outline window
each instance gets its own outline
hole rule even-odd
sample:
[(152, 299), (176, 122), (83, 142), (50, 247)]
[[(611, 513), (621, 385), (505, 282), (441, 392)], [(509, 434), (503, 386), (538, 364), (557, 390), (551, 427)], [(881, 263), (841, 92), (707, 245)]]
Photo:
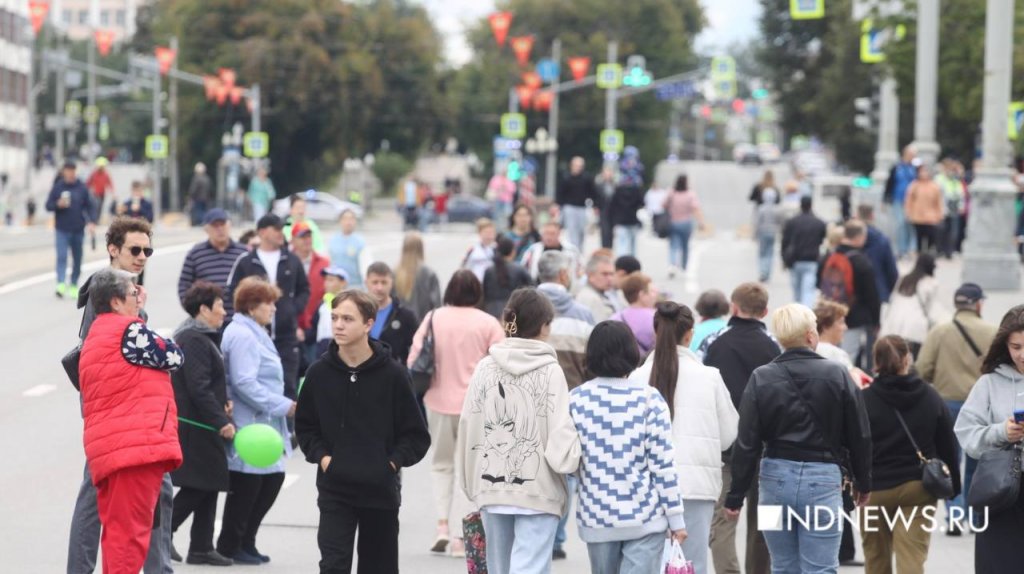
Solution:
[(115, 21), (118, 26), (125, 26), (126, 22), (126, 10), (116, 10)]
[(89, 10), (80, 10), (78, 14), (78, 23), (82, 25), (88, 24), (89, 20)]
[(13, 40), (13, 13), (4, 10), (0, 10), (0, 39)]
[(62, 10), (62, 20), (66, 25), (70, 25), (72, 22), (72, 10)]
[(110, 10), (102, 10), (100, 13), (100, 24), (103, 26), (108, 26), (110, 22)]

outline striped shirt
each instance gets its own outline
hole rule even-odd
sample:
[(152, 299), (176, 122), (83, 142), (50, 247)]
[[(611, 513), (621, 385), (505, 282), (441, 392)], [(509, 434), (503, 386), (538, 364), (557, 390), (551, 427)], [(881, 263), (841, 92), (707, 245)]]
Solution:
[(248, 252), (246, 246), (233, 240), (224, 251), (219, 251), (208, 240), (196, 244), (188, 253), (185, 258), (178, 284), (178, 291), (179, 299), (183, 299), (185, 293), (196, 281), (201, 280), (212, 282), (224, 290), (224, 304), (229, 316), (233, 313), (233, 303), (228, 296), (227, 280), (235, 262), (240, 256)]

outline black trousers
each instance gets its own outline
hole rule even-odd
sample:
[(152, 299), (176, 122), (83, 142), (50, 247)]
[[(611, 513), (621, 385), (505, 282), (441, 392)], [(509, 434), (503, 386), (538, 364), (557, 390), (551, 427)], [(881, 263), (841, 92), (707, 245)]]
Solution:
[(252, 551), (255, 547), (255, 539), (263, 519), (275, 502), (283, 484), (285, 473), (277, 473), (261, 475), (230, 471), (230, 490), (227, 496), (223, 515), (221, 532), (216, 545), (217, 551), (223, 555), (231, 557), (240, 550)]
[(204, 553), (214, 550), (213, 539), (218, 492), (202, 490), (188, 487), (182, 487), (174, 498), (172, 516), (172, 532), (176, 532), (189, 515), (193, 516), (189, 549), (189, 553)]
[[(1024, 490), (1014, 505), (1000, 512), (990, 512), (988, 519), (988, 529), (975, 533), (975, 574), (1000, 574), (1017, 568), (1008, 565), (1019, 563), (1021, 556), (1021, 543), (1024, 538)], [(979, 520), (984, 519), (980, 509), (974, 511)]]
[(614, 226), (611, 219), (611, 214), (609, 208), (606, 207), (601, 209), (599, 223), (602, 248), (610, 249), (613, 247), (614, 231)]
[(398, 509), (357, 508), (341, 502), (322, 499), (318, 501), (320, 516), (318, 532), (318, 545), (321, 553), (320, 574), (350, 574), (354, 557), (354, 542), (358, 529), (358, 574), (397, 574), (399, 570), (398, 563), (398, 536), (399, 530)]
[(290, 340), (292, 341), (275, 342), (275, 346), (279, 353), (284, 373), (284, 380), (285, 386), (284, 393), (286, 397), (293, 400), (297, 400), (297, 389), (300, 361), (300, 355), (299, 344), (297, 340)]
[(918, 246), (918, 253), (927, 253), (937, 254), (939, 246), (938, 242), (939, 232), (939, 227), (936, 225), (918, 224), (914, 224)]

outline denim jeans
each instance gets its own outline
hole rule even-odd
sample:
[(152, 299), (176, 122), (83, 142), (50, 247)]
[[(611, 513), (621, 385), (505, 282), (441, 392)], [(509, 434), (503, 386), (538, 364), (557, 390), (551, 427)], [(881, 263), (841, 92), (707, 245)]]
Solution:
[[(806, 574), (837, 572), (839, 564), (838, 556), (843, 528), (841, 485), (841, 472), (838, 465), (829, 463), (806, 463), (765, 457), (760, 464), (760, 502), (759, 517), (766, 518), (766, 506), (777, 506), (781, 512), (781, 528), (776, 530), (765, 529), (764, 536), (771, 555), (772, 573), (777, 574), (801, 573)], [(796, 518), (807, 518), (806, 525)], [(819, 520), (816, 529), (815, 518)]]
[(815, 303), (818, 263), (811, 261), (797, 261), (793, 265), (790, 271), (790, 275), (792, 283), (794, 301), (813, 309)]
[(67, 232), (56, 230), (56, 244), (57, 258), (56, 265), (57, 283), (65, 283), (67, 271), (67, 252), (70, 247), (72, 257), (71, 284), (77, 285), (80, 277), (83, 254), (84, 231), (74, 232)]
[(776, 234), (758, 234), (759, 252), (758, 256), (759, 266), (759, 280), (766, 281), (770, 278), (772, 267)]
[(572, 501), (575, 496), (578, 482), (574, 475), (567, 475), (567, 494), (566, 512), (561, 518), (558, 524), (555, 537), (554, 544), (554, 549), (561, 549), (567, 540), (566, 525), (569, 519), (572, 515)]
[(656, 573), (660, 570), (666, 538), (666, 533), (659, 532), (636, 539), (620, 541), (587, 544), (591, 567), (591, 574), (645, 574)]
[(687, 268), (689, 255), (689, 244), (693, 229), (693, 221), (671, 222), (669, 233), (670, 249), (669, 265), (675, 265), (684, 270)]
[(692, 561), (696, 574), (706, 574), (708, 570), (708, 563), (711, 525), (714, 517), (715, 500), (700, 500), (684, 499), (684, 519), (688, 536), (681, 546), (687, 560)]
[[(978, 460), (966, 455), (961, 448), (958, 441), (956, 447), (958, 464), (965, 459), (961, 493), (951, 500), (946, 500), (947, 512), (947, 516), (949, 512), (949, 508), (956, 506), (964, 510), (963, 516), (967, 516), (968, 506), (965, 499), (965, 495), (969, 490), (978, 462)], [(964, 401), (952, 400), (945, 400), (954, 424), (964, 403)], [(955, 471), (960, 472), (959, 467)]]
[(561, 222), (568, 235), (569, 241), (582, 252), (584, 252), (584, 246), (585, 234), (587, 219), (587, 208), (582, 206), (565, 205), (561, 207)]
[(902, 204), (893, 204), (891, 211), (893, 215), (894, 227), (896, 238), (896, 254), (898, 258), (917, 250), (915, 231), (913, 225), (907, 220)]
[(560, 517), (550, 514), (522, 515), (489, 513), (486, 507), (480, 511), (486, 537), (486, 555), (489, 574), (546, 574), (550, 573), (554, 538)]
[(631, 225), (616, 225), (614, 228), (614, 237), (615, 255), (618, 257), (626, 255), (635, 256), (636, 252), (636, 240), (640, 227)]
[(947, 215), (944, 221), (943, 228), (942, 250), (944, 255), (948, 258), (957, 250), (957, 241), (960, 231), (960, 219), (958, 214)]

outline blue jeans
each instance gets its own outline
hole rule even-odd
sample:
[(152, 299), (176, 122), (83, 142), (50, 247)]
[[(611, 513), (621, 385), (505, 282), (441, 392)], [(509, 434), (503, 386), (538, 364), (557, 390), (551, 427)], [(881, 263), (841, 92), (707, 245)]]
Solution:
[(815, 303), (818, 263), (811, 261), (799, 261), (794, 263), (790, 271), (790, 275), (792, 283), (794, 301), (813, 309)]
[(568, 235), (570, 243), (577, 247), (581, 253), (584, 252), (584, 243), (587, 218), (587, 208), (580, 206), (565, 205), (561, 207), (561, 222)]
[[(765, 457), (760, 463), (759, 510), (759, 522), (767, 517), (766, 506), (777, 506), (781, 512), (781, 529), (762, 531), (770, 553), (773, 574), (808, 574), (837, 572), (843, 524), (842, 516), (841, 473), (838, 465), (829, 463), (806, 463)], [(807, 526), (799, 522), (796, 517), (810, 519)], [(819, 528), (815, 528), (815, 517), (820, 520)]]
[(769, 234), (765, 233), (758, 235), (759, 253), (758, 251), (759, 273), (759, 279), (766, 282), (770, 277), (772, 268), (775, 242), (776, 238), (775, 234)]
[(636, 240), (640, 227), (631, 225), (616, 225), (614, 228), (614, 244), (616, 257), (627, 255), (634, 256), (636, 253)]
[(558, 524), (555, 537), (554, 544), (554, 549), (561, 549), (567, 540), (566, 525), (569, 519), (572, 515), (572, 501), (575, 496), (578, 482), (574, 475), (567, 475), (567, 489), (568, 493), (566, 507), (566, 512), (561, 518)]
[[(957, 441), (957, 457), (958, 463), (965, 459), (961, 493), (956, 497), (946, 502), (948, 515), (949, 508), (954, 506), (959, 507), (964, 510), (963, 516), (967, 516), (968, 505), (966, 504), (965, 495), (969, 490), (978, 462), (977, 460), (965, 454)], [(954, 424), (964, 403), (964, 401), (952, 400), (945, 400), (947, 407), (954, 422)]]
[(693, 221), (683, 221), (681, 222), (672, 222), (669, 231), (670, 248), (669, 265), (675, 265), (684, 270), (687, 268), (689, 255), (689, 244), (693, 229)]
[(558, 516), (550, 514), (528, 515), (496, 514), (488, 512), (486, 507), (480, 511), (486, 537), (486, 555), (489, 574), (546, 574), (550, 573), (554, 539), (559, 520)]
[(666, 538), (666, 532), (659, 532), (636, 539), (620, 541), (597, 543), (587, 543), (591, 567), (591, 574), (647, 574), (656, 573), (660, 570)]
[(72, 255), (72, 261), (71, 284), (77, 285), (80, 277), (83, 254), (84, 231), (72, 232), (67, 232), (56, 230), (56, 244), (57, 256), (56, 267), (57, 283), (65, 283), (67, 271), (67, 252), (70, 247)]
[(896, 239), (896, 253), (899, 258), (911, 252), (917, 250), (915, 230), (912, 224), (906, 218), (902, 203), (898, 204), (891, 205), (893, 214), (894, 228)]
[(713, 520), (716, 501), (712, 500), (700, 500), (684, 499), (684, 519), (688, 536), (681, 546), (687, 560), (692, 561), (696, 574), (706, 574), (708, 570), (708, 561), (711, 525)]

